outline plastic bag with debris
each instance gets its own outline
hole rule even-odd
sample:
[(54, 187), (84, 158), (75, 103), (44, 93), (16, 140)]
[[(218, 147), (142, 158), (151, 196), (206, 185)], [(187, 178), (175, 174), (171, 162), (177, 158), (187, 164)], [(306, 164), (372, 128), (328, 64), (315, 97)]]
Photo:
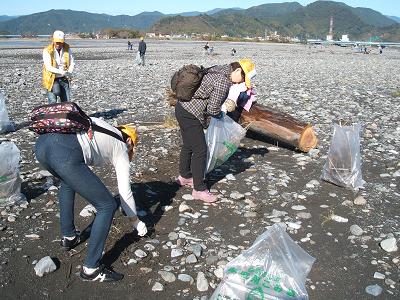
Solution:
[(139, 65), (141, 65), (142, 61), (141, 57), (140, 56), (140, 52), (138, 51), (135, 58), (135, 63)]
[(308, 294), (305, 287), (306, 278), (315, 260), (300, 247), (291, 238), (280, 225), (275, 224), (256, 239), (252, 246), (226, 265), (224, 272), (224, 278), (212, 295), (211, 300), (220, 300), (231, 299), (229, 300), (258, 299), (280, 300), (289, 299), (308, 299)]
[(17, 202), (25, 200), (25, 196), (20, 193), (21, 185), (21, 181), (19, 171), (20, 151), (13, 142), (7, 141), (1, 141), (0, 146), (0, 206), (8, 205)]
[(228, 116), (225, 113), (221, 119), (212, 118), (206, 134), (206, 141), (208, 149), (207, 165), (206, 169), (206, 173), (210, 172), (215, 168), (221, 165), (228, 160), (231, 155), (235, 153), (241, 141), (246, 134), (246, 130), (240, 125), (233, 120)]
[(0, 90), (0, 133), (4, 133), (12, 131), (14, 131), (14, 127), (12, 123), (10, 122), (4, 96)]
[(361, 126), (355, 122), (354, 124), (347, 126), (340, 124), (333, 124), (333, 135), (327, 158), (322, 173), (321, 179), (343, 187), (349, 187), (355, 189), (362, 188), (364, 183), (362, 178), (361, 165), (360, 136)]

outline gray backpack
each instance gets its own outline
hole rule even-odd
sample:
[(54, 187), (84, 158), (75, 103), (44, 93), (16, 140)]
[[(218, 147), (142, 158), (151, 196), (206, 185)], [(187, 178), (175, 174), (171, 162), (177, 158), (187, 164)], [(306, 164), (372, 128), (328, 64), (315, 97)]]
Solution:
[(171, 90), (175, 93), (176, 97), (179, 101), (186, 102), (191, 100), (194, 95), (196, 91), (200, 86), (203, 78), (208, 72), (212, 67), (208, 68), (204, 68), (203, 66), (198, 67), (198, 66), (191, 64), (190, 65), (186, 65), (182, 67), (182, 68), (175, 72), (171, 79)]

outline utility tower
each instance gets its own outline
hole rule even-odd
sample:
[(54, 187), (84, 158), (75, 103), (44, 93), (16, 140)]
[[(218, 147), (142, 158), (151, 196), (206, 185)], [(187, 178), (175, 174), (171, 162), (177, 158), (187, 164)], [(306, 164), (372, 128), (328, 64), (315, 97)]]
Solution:
[(332, 41), (333, 39), (333, 16), (331, 16), (330, 19), (330, 25), (329, 34), (328, 34), (326, 39), (329, 41)]

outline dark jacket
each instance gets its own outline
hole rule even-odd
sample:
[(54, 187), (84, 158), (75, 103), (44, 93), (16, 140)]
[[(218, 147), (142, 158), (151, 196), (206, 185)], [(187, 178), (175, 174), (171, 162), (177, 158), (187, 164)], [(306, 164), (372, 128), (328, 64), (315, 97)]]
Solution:
[(142, 56), (143, 55), (144, 55), (146, 51), (146, 43), (144, 41), (140, 41), (139, 44), (139, 46), (138, 50)]

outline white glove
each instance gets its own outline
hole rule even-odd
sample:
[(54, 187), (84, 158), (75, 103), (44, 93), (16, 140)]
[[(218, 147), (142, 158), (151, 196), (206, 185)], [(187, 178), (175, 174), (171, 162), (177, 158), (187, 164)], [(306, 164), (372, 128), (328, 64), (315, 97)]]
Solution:
[(134, 225), (134, 229), (136, 229), (138, 233), (139, 236), (143, 236), (147, 234), (147, 230), (148, 231), (146, 226), (145, 223), (139, 220), (140, 221), (135, 224)]
[(67, 72), (63, 70), (60, 70), (60, 74), (63, 78)]

